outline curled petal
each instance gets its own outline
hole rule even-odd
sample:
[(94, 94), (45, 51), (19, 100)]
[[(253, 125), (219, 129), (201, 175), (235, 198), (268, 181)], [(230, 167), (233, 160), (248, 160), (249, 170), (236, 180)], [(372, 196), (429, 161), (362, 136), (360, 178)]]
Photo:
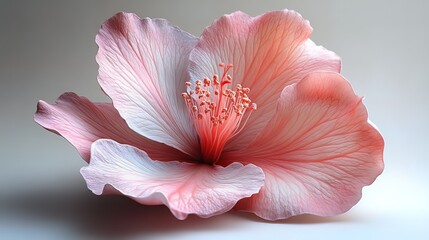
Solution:
[(111, 103), (93, 103), (86, 98), (78, 96), (74, 93), (63, 93), (57, 100), (55, 104), (49, 104), (43, 101), (39, 101), (35, 117), (35, 121), (45, 128), (62, 136), (75, 146), (84, 160), (89, 162), (90, 158), (90, 148), (92, 143), (97, 140), (102, 138), (111, 139), (124, 144), (129, 144), (144, 150), (154, 159), (165, 161), (177, 160), (186, 161), (190, 161), (191, 158), (185, 154), (171, 147), (144, 137), (131, 130)]
[(98, 80), (102, 88), (112, 99), (115, 107), (133, 130), (146, 137), (176, 148), (196, 158), (198, 154), (198, 138), (192, 124), (189, 120), (183, 99), (180, 94), (185, 91), (185, 83), (188, 79), (187, 67), (189, 54), (196, 41), (195, 37), (172, 26), (166, 20), (158, 19), (141, 19), (136, 15), (128, 13), (118, 13), (103, 24), (96, 38), (99, 49), (96, 59), (100, 67), (99, 71)]
[(259, 193), (248, 199), (240, 201), (237, 208), (243, 210), (253, 212), (263, 218), (271, 220), (286, 218), (291, 216), (305, 213), (326, 216), (335, 215), (347, 211), (360, 200), (362, 187), (371, 184), (383, 170), (383, 154), (384, 142), (382, 137), (369, 121), (366, 109), (359, 97), (355, 95), (349, 83), (338, 74), (334, 73), (313, 73), (298, 83), (287, 87), (282, 92), (275, 115), (248, 148), (239, 152), (231, 152), (225, 155), (223, 164), (228, 164), (228, 159), (235, 160), (243, 159), (242, 163), (252, 163), (262, 168), (266, 176), (264, 186)]
[(302, 79), (311, 72), (320, 71), (340, 72), (340, 58), (334, 53), (314, 44), (309, 38), (312, 31), (310, 24), (294, 11), (284, 10), (271, 12), (253, 18), (242, 12), (237, 12), (221, 17), (204, 31), (198, 43), (190, 56), (191, 62), (190, 67), (191, 77), (194, 81), (206, 77), (210, 77), (215, 73), (219, 73), (218, 64), (223, 61), (226, 65), (230, 63), (234, 65), (232, 76), (234, 85), (238, 83), (251, 89), (248, 97), (258, 104), (258, 111), (254, 112), (244, 128), (228, 145), (225, 149), (236, 149), (244, 146), (253, 139), (256, 134), (264, 127), (276, 110), (272, 107), (278, 99), (283, 88)]
[(239, 163), (233, 163), (226, 167), (187, 163), (174, 161), (168, 162), (152, 161), (145, 152), (128, 145), (122, 145), (110, 140), (98, 140), (92, 145), (91, 160), (89, 165), (80, 170), (90, 190), (99, 195), (105, 190), (105, 186), (110, 186), (127, 196), (142, 204), (153, 205), (165, 204), (178, 219), (185, 219), (188, 214), (195, 214), (204, 217), (208, 217), (226, 212), (232, 208), (238, 200), (248, 197), (258, 192), (264, 182), (264, 175), (261, 169), (251, 164), (244, 166)]

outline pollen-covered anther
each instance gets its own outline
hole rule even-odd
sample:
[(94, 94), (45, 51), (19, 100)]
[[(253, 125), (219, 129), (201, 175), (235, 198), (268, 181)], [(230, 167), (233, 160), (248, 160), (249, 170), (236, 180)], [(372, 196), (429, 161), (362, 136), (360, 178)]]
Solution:
[(256, 103), (252, 103), (251, 107), (252, 109), (253, 110), (257, 110), (257, 104)]
[[(250, 88), (243, 88), (239, 83), (232, 89), (228, 87), (233, 81), (233, 77), (227, 73), (233, 68), (233, 65), (221, 63), (219, 66), (223, 71), (221, 77), (215, 73), (211, 79), (206, 77), (201, 80), (197, 80), (193, 83), (189, 82), (184, 83), (187, 87), (188, 91), (181, 94), (188, 107), (190, 115), (193, 120), (194, 125), (200, 137), (204, 149), (203, 154), (206, 158), (210, 158), (209, 161), (215, 162), (219, 156), (220, 152), (226, 142), (241, 131), (246, 123), (252, 111), (256, 110), (256, 104), (252, 102), (249, 96)], [(213, 149), (209, 146), (215, 144), (220, 144), (222, 147)]]
[(216, 74), (214, 74), (213, 79), (213, 84), (216, 86), (220, 84), (218, 75)]

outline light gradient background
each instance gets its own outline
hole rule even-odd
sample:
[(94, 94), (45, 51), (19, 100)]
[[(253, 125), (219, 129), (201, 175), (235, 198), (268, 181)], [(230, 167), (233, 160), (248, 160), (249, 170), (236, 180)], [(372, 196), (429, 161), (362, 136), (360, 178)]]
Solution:
[[(423, 239), (429, 236), (429, 195), (428, 190), (429, 162), (427, 158), (429, 127), (429, 45), (429, 4), (424, 1), (274, 1), (162, 1), (35, 1), (0, 1), (0, 150), (0, 239), (246, 239), (276, 238), (287, 239)], [(183, 29), (197, 35), (208, 25), (221, 15), (241, 10), (255, 16), (266, 11), (283, 8), (295, 9), (310, 21), (314, 29), (312, 40), (341, 55), (343, 62), (343, 73), (351, 82), (356, 92), (363, 97), (372, 121), (378, 126), (385, 138), (385, 171), (372, 186), (365, 188), (362, 200), (346, 214), (329, 218), (303, 216), (271, 223), (245, 213), (230, 213), (204, 220), (193, 216), (184, 221), (177, 221), (164, 206), (142, 206), (122, 197), (97, 197), (88, 190), (78, 171), (85, 163), (74, 148), (62, 138), (46, 131), (32, 121), (37, 100), (43, 99), (51, 103), (63, 92), (72, 91), (96, 101), (107, 101), (96, 81), (98, 67), (95, 61), (97, 48), (94, 39), (101, 23), (119, 11), (134, 12), (141, 16), (166, 18)]]

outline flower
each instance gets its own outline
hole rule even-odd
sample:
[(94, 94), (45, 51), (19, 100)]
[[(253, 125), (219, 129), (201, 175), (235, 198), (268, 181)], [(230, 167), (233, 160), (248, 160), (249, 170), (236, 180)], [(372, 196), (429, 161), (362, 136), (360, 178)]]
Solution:
[(96, 59), (99, 65), (98, 81), (105, 93), (112, 99), (112, 103), (94, 103), (73, 93), (64, 93), (53, 105), (39, 100), (35, 119), (40, 125), (64, 137), (74, 145), (88, 165), (82, 168), (81, 172), (90, 190), (97, 194), (123, 194), (142, 204), (154, 205), (165, 204), (177, 218), (184, 219), (190, 214), (208, 217), (226, 212), (233, 208), (254, 213), (262, 218), (270, 220), (282, 219), (305, 213), (326, 216), (339, 214), (348, 210), (360, 200), (362, 187), (371, 184), (383, 169), (383, 138), (370, 121), (361, 97), (356, 96), (349, 83), (340, 74), (340, 58), (336, 55), (308, 39), (312, 29), (307, 21), (294, 11), (284, 10), (269, 12), (254, 18), (240, 11), (224, 16), (205, 29), (199, 39), (160, 19), (142, 19), (131, 13), (118, 13), (103, 24), (96, 38), (99, 49)]

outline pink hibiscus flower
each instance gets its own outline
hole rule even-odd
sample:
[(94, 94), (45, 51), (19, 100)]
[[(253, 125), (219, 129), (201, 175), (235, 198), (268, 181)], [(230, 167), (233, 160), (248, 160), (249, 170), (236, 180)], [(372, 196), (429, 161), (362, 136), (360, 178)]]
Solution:
[(141, 19), (134, 14), (119, 13), (104, 23), (96, 39), (99, 49), (96, 59), (99, 65), (98, 83), (114, 103), (94, 103), (73, 93), (65, 93), (52, 105), (39, 100), (35, 119), (40, 125), (64, 137), (74, 145), (88, 165), (82, 168), (81, 172), (90, 190), (97, 194), (123, 194), (142, 204), (154, 205), (165, 204), (177, 218), (184, 219), (190, 214), (208, 217), (226, 212), (233, 208), (254, 213), (264, 219), (275, 220), (306, 213), (324, 216), (336, 215), (345, 212), (360, 200), (362, 187), (371, 184), (383, 169), (383, 138), (370, 122), (361, 97), (356, 96), (348, 82), (340, 74), (340, 59), (334, 53), (314, 44), (309, 38), (313, 28), (297, 12), (285, 10), (270, 12), (254, 18), (240, 12), (223, 16), (205, 29), (199, 39), (160, 19)]

